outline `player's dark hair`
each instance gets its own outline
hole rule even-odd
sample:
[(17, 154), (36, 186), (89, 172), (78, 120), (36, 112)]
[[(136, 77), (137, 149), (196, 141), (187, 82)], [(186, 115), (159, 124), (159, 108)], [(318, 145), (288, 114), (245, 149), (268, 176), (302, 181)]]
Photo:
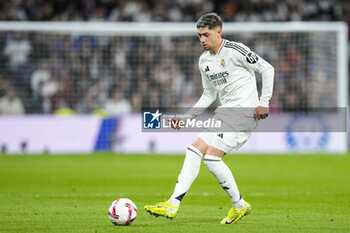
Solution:
[(218, 27), (222, 28), (222, 21), (219, 15), (215, 13), (208, 13), (202, 16), (201, 16), (197, 22), (197, 29), (203, 27), (207, 27), (210, 29), (212, 29)]

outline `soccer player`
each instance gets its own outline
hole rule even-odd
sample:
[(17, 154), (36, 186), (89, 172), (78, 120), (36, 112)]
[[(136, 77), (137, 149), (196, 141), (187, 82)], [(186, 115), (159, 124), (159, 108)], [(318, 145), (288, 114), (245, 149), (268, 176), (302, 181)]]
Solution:
[[(248, 139), (252, 131), (256, 128), (258, 120), (268, 117), (269, 111), (268, 105), (273, 92), (274, 68), (270, 64), (253, 52), (246, 46), (241, 43), (226, 40), (222, 38), (222, 20), (216, 13), (209, 13), (200, 17), (197, 23), (197, 31), (201, 45), (205, 50), (199, 59), (199, 67), (202, 78), (203, 94), (190, 112), (193, 118), (200, 114), (215, 101), (218, 93), (220, 102), (222, 107), (252, 109), (251, 114), (241, 114), (239, 118), (245, 118), (250, 123), (245, 125), (239, 131), (218, 133), (206, 131), (201, 132), (196, 140), (187, 148), (184, 163), (173, 193), (168, 201), (145, 206), (146, 211), (153, 215), (174, 218), (177, 214), (180, 203), (199, 173), (202, 159), (210, 171), (216, 178), (221, 186), (227, 193), (233, 205), (228, 214), (220, 223), (225, 224), (237, 223), (242, 217), (250, 213), (251, 205), (242, 198), (230, 169), (224, 162), (222, 158), (233, 149), (239, 149)], [(256, 84), (255, 71), (262, 74), (262, 93), (259, 99)], [(173, 124), (173, 128), (179, 129), (179, 124)], [(178, 122), (180, 118), (173, 118), (173, 123)]]

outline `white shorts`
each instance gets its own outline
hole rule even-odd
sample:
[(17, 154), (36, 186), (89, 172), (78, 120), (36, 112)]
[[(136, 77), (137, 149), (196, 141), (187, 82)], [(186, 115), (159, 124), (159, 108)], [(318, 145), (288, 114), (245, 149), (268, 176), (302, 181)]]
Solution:
[(202, 139), (207, 145), (211, 146), (223, 151), (227, 154), (228, 153), (234, 149), (237, 150), (244, 145), (244, 144), (249, 138), (251, 134), (251, 132), (225, 132), (221, 133), (217, 132), (211, 132), (205, 130), (205, 131), (201, 132), (198, 137)]

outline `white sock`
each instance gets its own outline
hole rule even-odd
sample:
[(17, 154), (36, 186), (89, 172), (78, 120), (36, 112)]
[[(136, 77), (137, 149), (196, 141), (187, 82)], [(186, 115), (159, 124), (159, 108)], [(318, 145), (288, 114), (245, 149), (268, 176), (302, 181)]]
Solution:
[(173, 193), (169, 200), (167, 202), (171, 205), (177, 207), (179, 207), (181, 201), (184, 196), (189, 189), (193, 182), (196, 178), (199, 172), (200, 168), (201, 162), (203, 155), (199, 150), (191, 145), (187, 148), (186, 153), (186, 155), (181, 172), (180, 173)]
[(239, 192), (238, 188), (231, 171), (227, 165), (222, 161), (222, 158), (215, 156), (209, 155), (205, 155), (204, 160), (204, 162), (210, 171), (216, 178), (221, 186), (227, 193), (230, 197), (232, 201), (233, 205), (236, 209), (243, 209), (244, 207), (244, 201)]

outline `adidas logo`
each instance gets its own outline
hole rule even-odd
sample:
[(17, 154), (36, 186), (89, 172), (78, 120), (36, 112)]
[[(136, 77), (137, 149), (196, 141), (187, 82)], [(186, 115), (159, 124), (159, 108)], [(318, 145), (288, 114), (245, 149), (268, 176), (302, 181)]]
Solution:
[(209, 70), (209, 67), (207, 65), (205, 71), (206, 72), (210, 71)]
[(217, 135), (218, 137), (223, 138), (223, 133), (221, 133)]

